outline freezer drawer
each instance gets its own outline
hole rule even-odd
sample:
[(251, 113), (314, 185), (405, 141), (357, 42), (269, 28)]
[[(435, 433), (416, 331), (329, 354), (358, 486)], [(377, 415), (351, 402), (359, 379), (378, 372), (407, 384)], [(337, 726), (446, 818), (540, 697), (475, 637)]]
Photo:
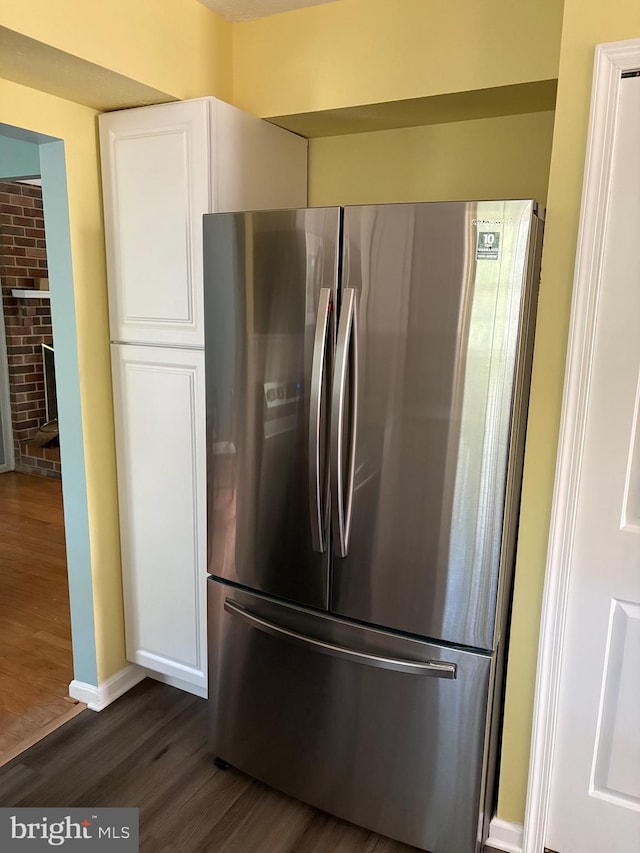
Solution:
[(483, 760), (491, 657), (433, 645), (371, 629), (250, 594), (210, 579), (208, 585), (210, 656), (210, 745), (212, 752), (253, 777), (321, 809), (401, 841), (437, 853), (474, 853), (479, 845)]

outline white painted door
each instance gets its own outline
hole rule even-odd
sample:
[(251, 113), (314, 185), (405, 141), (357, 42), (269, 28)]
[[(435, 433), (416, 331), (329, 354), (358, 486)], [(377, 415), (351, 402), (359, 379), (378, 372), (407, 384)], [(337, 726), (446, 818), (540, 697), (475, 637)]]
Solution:
[(202, 346), (204, 342), (202, 286), (202, 215), (210, 211), (210, 141), (209, 98), (109, 113), (100, 116), (100, 132), (108, 277), (111, 340), (138, 343)]
[(206, 695), (206, 599), (204, 351), (113, 344), (112, 363), (126, 642), (128, 660), (176, 680), (178, 685), (199, 695)]
[(634, 853), (640, 848), (640, 77), (622, 79), (614, 152), (608, 223), (602, 237), (605, 243), (585, 435), (576, 505), (575, 531), (572, 546), (565, 642), (562, 656), (560, 693), (546, 847), (563, 853)]

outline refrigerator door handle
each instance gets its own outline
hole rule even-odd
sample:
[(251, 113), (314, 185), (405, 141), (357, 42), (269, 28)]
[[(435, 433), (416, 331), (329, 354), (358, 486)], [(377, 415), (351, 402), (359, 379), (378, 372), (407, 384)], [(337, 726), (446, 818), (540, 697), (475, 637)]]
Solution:
[(457, 665), (453, 663), (434, 661), (418, 661), (394, 658), (363, 652), (313, 638), (273, 623), (253, 613), (235, 601), (225, 598), (224, 607), (225, 611), (241, 619), (252, 627), (274, 636), (311, 648), (316, 652), (340, 659), (368, 666), (396, 671), (409, 674), (449, 679), (455, 679), (457, 674)]
[[(358, 395), (358, 343), (357, 290), (346, 287), (343, 291), (337, 341), (331, 415), (331, 455), (332, 513), (334, 532), (334, 549), (337, 556), (346, 557), (348, 553), (352, 514), (356, 442)], [(348, 462), (345, 485), (344, 446), (344, 432), (347, 367), (349, 367), (349, 435)]]
[[(319, 298), (313, 350), (312, 371), (310, 389), (309, 430), (309, 506), (312, 546), (313, 550), (320, 553), (324, 552), (327, 546), (326, 536), (329, 505), (328, 467), (325, 463), (323, 471), (321, 455), (321, 438), (322, 422), (321, 413), (324, 382), (331, 361), (333, 335), (329, 334), (333, 327), (333, 309), (332, 290), (328, 288), (321, 288)], [(327, 360), (327, 351), (330, 355)]]

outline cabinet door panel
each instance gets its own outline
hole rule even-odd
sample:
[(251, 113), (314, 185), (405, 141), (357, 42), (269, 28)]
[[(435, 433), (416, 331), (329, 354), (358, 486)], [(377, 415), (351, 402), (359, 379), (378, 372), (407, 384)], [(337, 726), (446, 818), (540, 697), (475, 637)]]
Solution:
[(120, 519), (127, 658), (132, 662), (199, 687), (206, 687), (205, 616), (206, 570), (204, 472), (204, 368), (202, 352), (112, 344)]
[(100, 117), (100, 127), (108, 272), (109, 276), (111, 338), (115, 341), (201, 346), (203, 342), (202, 305), (202, 215), (210, 210), (209, 101), (203, 99), (107, 114)]

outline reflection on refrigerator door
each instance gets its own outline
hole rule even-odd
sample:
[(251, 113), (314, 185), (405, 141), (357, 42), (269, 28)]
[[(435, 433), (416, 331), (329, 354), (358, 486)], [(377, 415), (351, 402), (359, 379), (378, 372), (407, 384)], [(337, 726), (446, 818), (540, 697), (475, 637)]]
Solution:
[[(204, 218), (205, 260), (205, 352), (208, 411), (208, 442), (209, 572), (232, 582), (321, 608), (328, 607), (329, 583), (328, 553), (319, 553), (313, 548), (309, 496), (311, 490), (309, 453), (311, 381), (318, 308), (322, 291), (328, 290), (335, 305), (337, 290), (339, 212), (337, 208), (211, 215)], [(234, 461), (230, 486), (223, 460), (212, 449), (222, 444), (234, 446)], [(233, 512), (219, 513), (223, 493), (233, 492)]]

